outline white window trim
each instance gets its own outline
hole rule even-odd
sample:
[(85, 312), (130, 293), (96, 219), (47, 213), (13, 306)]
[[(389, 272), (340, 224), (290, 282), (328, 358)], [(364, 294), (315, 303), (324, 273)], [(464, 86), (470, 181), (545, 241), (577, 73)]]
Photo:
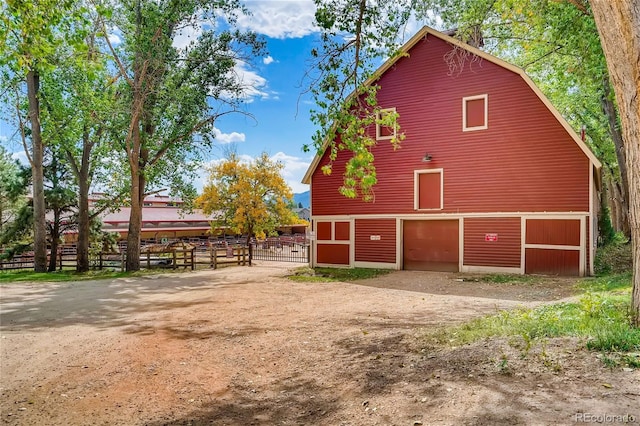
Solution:
[[(435, 169), (414, 170), (414, 210), (419, 211), (430, 211), (443, 210), (444, 198), (444, 173), (443, 168), (439, 168)], [(428, 173), (440, 173), (440, 208), (420, 209), (419, 206), (419, 174), (425, 174)]]
[[(376, 140), (391, 140), (397, 136), (397, 123), (394, 123), (393, 134), (387, 136), (381, 134), (381, 130), (380, 125), (376, 122)], [(391, 112), (395, 113), (397, 108), (393, 107), (394, 108), (388, 108), (379, 110), (376, 114), (376, 120), (380, 119), (381, 114)]]
[[(488, 129), (488, 94), (483, 94), (481, 95), (471, 96), (467, 97), (463, 97), (462, 102), (462, 128), (463, 132), (469, 131), (484, 130)], [(468, 127), (466, 126), (466, 122), (467, 114), (466, 109), (467, 101), (477, 100), (480, 99), (484, 99), (484, 125), (480, 126)]]

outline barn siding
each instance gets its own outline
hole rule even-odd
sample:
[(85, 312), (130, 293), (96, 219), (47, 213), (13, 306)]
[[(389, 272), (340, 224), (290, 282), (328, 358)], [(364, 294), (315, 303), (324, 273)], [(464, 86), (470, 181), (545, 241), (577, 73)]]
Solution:
[(350, 244), (316, 244), (316, 255), (317, 263), (322, 264), (349, 265), (350, 263), (349, 258)]
[[(357, 219), (355, 222), (355, 261), (360, 262), (371, 262), (392, 263), (396, 262), (396, 219)], [(380, 236), (379, 240), (376, 239), (372, 240), (370, 236)]]
[[(521, 264), (521, 217), (511, 218), (464, 218), (464, 251), (463, 264), (467, 266), (479, 266), (512, 267), (519, 268)], [(497, 234), (497, 241), (486, 241), (486, 234)]]
[(526, 226), (526, 244), (559, 245), (580, 246), (580, 220), (576, 219), (527, 219)]
[(564, 250), (550, 249), (528, 248), (525, 251), (525, 274), (543, 274), (552, 275), (575, 276), (579, 275), (579, 270), (580, 254), (578, 250)]
[[(383, 107), (395, 107), (400, 116), (399, 123), (406, 136), (399, 150), (394, 151), (387, 141), (380, 141), (373, 149), (377, 170), (378, 184), (374, 187), (375, 199), (373, 203), (365, 203), (357, 199), (342, 199), (336, 203), (348, 153), (340, 153), (329, 176), (322, 175), (321, 167), (329, 162), (327, 151), (313, 174), (312, 210), (314, 215), (369, 214), (414, 214), (414, 169), (444, 168), (444, 209), (431, 214), (504, 211), (551, 212), (589, 211), (589, 160), (535, 93), (519, 75), (485, 60), (479, 60), (463, 71), (451, 76), (443, 57), (452, 47), (434, 36), (428, 36), (411, 50), (410, 56), (401, 59), (380, 78), (379, 104)], [(462, 132), (462, 97), (488, 94), (488, 130)], [(427, 151), (434, 158), (429, 164), (421, 161)]]

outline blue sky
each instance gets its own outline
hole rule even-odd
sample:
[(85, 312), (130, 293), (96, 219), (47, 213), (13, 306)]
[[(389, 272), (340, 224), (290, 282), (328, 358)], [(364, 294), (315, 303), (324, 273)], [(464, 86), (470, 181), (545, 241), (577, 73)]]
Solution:
[[(309, 66), (309, 52), (319, 38), (314, 23), (315, 7), (312, 0), (248, 0), (244, 2), (253, 15), (240, 17), (237, 24), (241, 29), (254, 31), (264, 37), (267, 43), (268, 56), (256, 59), (254, 65), (241, 64), (235, 68), (240, 79), (254, 88), (247, 90), (245, 111), (253, 115), (253, 119), (241, 114), (226, 115), (215, 123), (217, 142), (209, 154), (209, 162), (219, 161), (231, 147), (241, 156), (249, 161), (264, 152), (284, 164), (283, 176), (296, 194), (308, 190), (308, 186), (301, 183), (302, 178), (312, 160), (314, 153), (302, 153), (302, 145), (310, 143), (315, 128), (308, 117), (312, 104), (310, 95), (300, 97), (307, 82), (302, 81)], [(25, 157), (18, 139), (9, 140), (15, 133), (14, 126), (0, 119), (0, 143), (24, 161)], [(204, 171), (196, 183), (197, 188), (201, 188), (208, 174)], [(417, 31), (417, 27), (405, 29), (409, 37)], [(178, 40), (176, 44), (188, 41), (188, 33), (183, 40)]]

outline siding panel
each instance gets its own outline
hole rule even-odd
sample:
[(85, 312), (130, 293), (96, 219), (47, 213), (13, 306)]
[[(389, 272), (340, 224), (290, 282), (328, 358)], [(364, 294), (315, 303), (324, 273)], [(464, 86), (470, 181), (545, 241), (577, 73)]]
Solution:
[(567, 245), (580, 246), (580, 220), (542, 219), (527, 219), (526, 224), (526, 244)]
[(335, 222), (335, 234), (334, 239), (337, 240), (341, 240), (346, 241), (350, 240), (350, 222)]
[[(396, 222), (394, 219), (376, 220), (367, 220), (359, 219), (355, 221), (355, 261), (392, 263), (396, 263)], [(371, 238), (372, 235), (381, 238), (373, 240)]]
[(525, 262), (525, 274), (543, 274), (552, 275), (575, 276), (579, 275), (579, 251), (575, 250), (565, 250), (545, 249), (527, 248), (525, 252), (526, 259)]
[(331, 230), (332, 223), (330, 222), (317, 222), (316, 226), (317, 234), (317, 240), (330, 240), (332, 239)]
[(316, 247), (317, 255), (317, 263), (326, 264), (345, 265), (349, 265), (349, 254), (350, 244), (320, 244), (318, 243)]
[[(521, 220), (518, 216), (514, 218), (464, 218), (464, 253), (463, 264), (471, 266), (520, 267), (521, 255)], [(486, 234), (497, 234), (497, 241), (486, 241)]]

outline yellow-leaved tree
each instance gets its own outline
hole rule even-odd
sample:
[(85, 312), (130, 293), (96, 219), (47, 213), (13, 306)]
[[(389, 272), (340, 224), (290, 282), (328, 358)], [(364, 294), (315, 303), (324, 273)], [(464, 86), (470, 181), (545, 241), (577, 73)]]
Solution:
[(304, 223), (293, 211), (292, 192), (280, 173), (283, 168), (281, 163), (272, 160), (264, 153), (250, 163), (242, 162), (236, 154), (232, 154), (223, 162), (210, 168), (208, 181), (196, 203), (206, 215), (212, 215), (216, 218), (212, 225), (216, 229), (224, 228), (246, 236), (249, 247), (250, 265), (252, 256), (250, 242), (252, 237), (263, 238), (267, 235), (273, 234), (278, 226)]

